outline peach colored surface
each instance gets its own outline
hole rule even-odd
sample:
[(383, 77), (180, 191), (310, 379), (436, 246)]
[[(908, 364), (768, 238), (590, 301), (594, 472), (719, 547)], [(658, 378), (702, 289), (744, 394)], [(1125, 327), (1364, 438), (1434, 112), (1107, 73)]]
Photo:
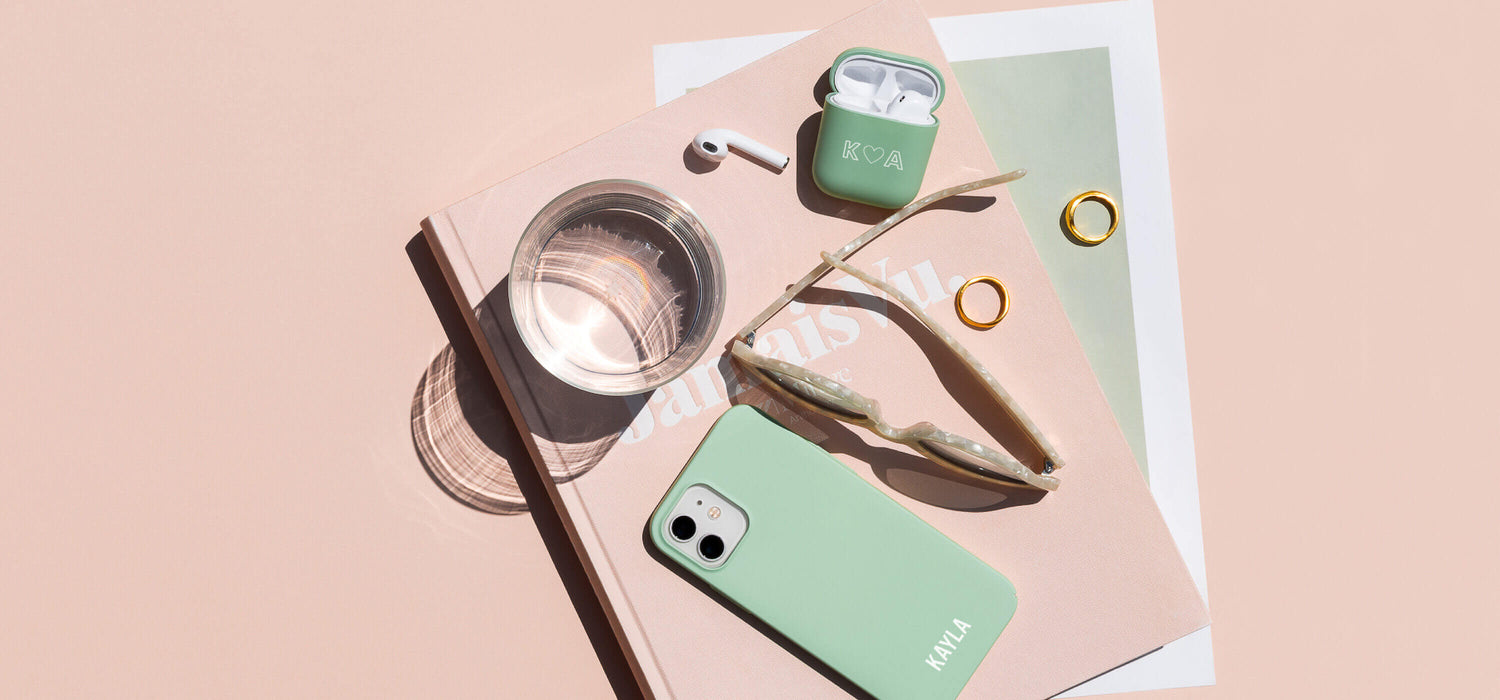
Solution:
[[(778, 415), (786, 408), (754, 399), (766, 390), (730, 391), (716, 364), (739, 327), (815, 265), (820, 251), (837, 250), (889, 214), (819, 193), (810, 171), (821, 102), (813, 92), (837, 57), (850, 46), (878, 46), (900, 54), (934, 57), (942, 52), (916, 1), (887, 0), (512, 178), (436, 213), (422, 226), (453, 270), (453, 282), (493, 350), (493, 372), (507, 380), (507, 402), (523, 418), (534, 453), (553, 472), (598, 461), (587, 474), (557, 486), (553, 498), (566, 513), (652, 693), (659, 698), (838, 697), (846, 694), (733, 610), (701, 593), (642, 542), (644, 525), (712, 425), (732, 402), (752, 402)], [(1006, 187), (947, 201), (958, 210), (926, 210), (884, 234), (848, 261), (911, 287), (911, 297), (933, 300), (928, 310), (986, 367), (1054, 444), (1061, 457), (1056, 493), (980, 487), (944, 477), (916, 452), (824, 419), (787, 421), (892, 498), (1012, 580), (1022, 603), (962, 693), (965, 698), (1035, 698), (1056, 694), (1207, 625), (1209, 617), (1041, 263)], [(512, 252), (531, 218), (554, 197), (581, 182), (613, 177), (644, 180), (683, 198), (718, 240), (727, 280), (724, 319), (697, 370), (651, 395), (648, 405), (573, 390), (554, 380), (522, 345), (510, 317)], [(985, 438), (1038, 469), (1043, 458), (1012, 421), (977, 419), (1001, 411), (980, 387), (906, 315), (869, 313), (839, 293), (840, 271), (817, 284), (802, 311), (785, 309), (760, 327), (757, 349), (832, 377), (880, 403), (882, 417), (901, 427), (925, 420), (960, 435)], [(924, 184), (927, 191), (999, 174), (956, 78), (942, 59), (932, 61), (948, 86)], [(778, 174), (739, 157), (706, 171), (683, 143), (705, 126), (729, 123), (792, 152), (793, 166)], [(983, 332), (955, 323), (948, 282), (990, 272), (1005, 280), (1013, 301), (1004, 324)], [(1038, 648), (1055, 656), (1042, 669), (1019, 666)], [(913, 672), (930, 673), (913, 657)]]
[[(0, 216), (10, 224), (0, 285), (5, 458), (0, 474), (0, 688), (19, 696), (601, 696), (609, 689), (529, 516), (488, 516), (454, 503), (425, 474), (414, 456), (406, 415), (420, 374), (445, 339), (402, 248), (422, 216), (650, 108), (650, 44), (824, 26), (862, 7), (863, 1), (741, 4), (478, 4), (434, 10), (430, 4), (256, 3), (236, 7), (10, 4), (0, 11)], [(1500, 547), (1495, 520), (1499, 372), (1493, 362), (1496, 241), (1486, 224), (1497, 178), (1496, 9), (1456, 3), (1206, 3), (1164, 0), (1157, 5), (1219, 686), (1135, 696), (1180, 698), (1496, 696), (1500, 647)], [(987, 0), (926, 2), (933, 17), (1018, 7)], [(1279, 472), (1310, 480), (1302, 489), (1278, 484)]]

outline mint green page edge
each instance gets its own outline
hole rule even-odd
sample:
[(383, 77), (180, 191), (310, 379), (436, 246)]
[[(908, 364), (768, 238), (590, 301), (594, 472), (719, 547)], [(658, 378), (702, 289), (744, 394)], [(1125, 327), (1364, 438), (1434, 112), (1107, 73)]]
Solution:
[[(1028, 176), (1007, 186), (1063, 306), (1143, 474), (1149, 476), (1145, 418), (1128, 249), (1131, 232), (1122, 220), (1112, 238), (1098, 246), (1082, 246), (1067, 238), (1059, 218), (1070, 198), (1087, 190), (1101, 190), (1115, 197), (1122, 213), (1132, 204), (1123, 196), (1109, 48), (1096, 48), (956, 62), (951, 64), (999, 169), (1028, 168)], [(1101, 233), (1110, 221), (1102, 206), (1091, 203), (1079, 208), (1078, 222), (1082, 231)]]

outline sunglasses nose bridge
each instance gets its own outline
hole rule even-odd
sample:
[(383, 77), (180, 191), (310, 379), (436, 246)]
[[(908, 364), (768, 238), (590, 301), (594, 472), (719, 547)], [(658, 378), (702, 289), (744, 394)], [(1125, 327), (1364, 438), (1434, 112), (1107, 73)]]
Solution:
[(890, 441), (905, 443), (915, 437), (919, 438), (924, 433), (936, 430), (932, 423), (924, 421), (902, 428), (896, 428), (881, 420), (876, 431)]
[(862, 422), (866, 427), (887, 440), (894, 441), (899, 441), (901, 430), (890, 425), (882, 416), (878, 401), (857, 394), (860, 409), (867, 418)]
[(882, 420), (877, 419), (871, 422), (870, 429), (878, 434), (885, 439), (892, 442), (901, 442), (901, 431), (889, 425)]

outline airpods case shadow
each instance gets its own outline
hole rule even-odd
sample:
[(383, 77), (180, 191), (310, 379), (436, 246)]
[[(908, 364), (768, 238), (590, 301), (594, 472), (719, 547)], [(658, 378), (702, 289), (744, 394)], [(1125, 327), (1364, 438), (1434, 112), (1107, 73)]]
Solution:
[(920, 189), (939, 124), (932, 112), (942, 103), (945, 85), (937, 68), (922, 59), (859, 46), (839, 54), (829, 73), (833, 91), (825, 98), (821, 123), (812, 161), (812, 178), (819, 188), (829, 195), (882, 208), (898, 208), (912, 201)]

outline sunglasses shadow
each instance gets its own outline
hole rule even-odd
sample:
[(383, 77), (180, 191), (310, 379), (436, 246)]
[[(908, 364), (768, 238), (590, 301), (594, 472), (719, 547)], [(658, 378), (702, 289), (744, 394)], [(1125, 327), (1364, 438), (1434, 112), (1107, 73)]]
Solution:
[(952, 510), (975, 512), (990, 511), (1038, 502), (1047, 493), (1036, 489), (1006, 485), (943, 466), (923, 456), (896, 448), (872, 433), (858, 431), (841, 422), (810, 411), (803, 411), (802, 415), (811, 427), (827, 436), (818, 446), (831, 453), (847, 455), (870, 464), (874, 475), (893, 489), (907, 496), (927, 504)]
[(947, 345), (900, 305), (870, 294), (811, 286), (796, 299), (812, 305), (840, 306), (852, 309), (873, 310), (885, 316), (917, 344), (951, 398), (967, 409), (984, 431), (1002, 448), (1023, 464), (1039, 472), (1046, 457), (1031, 441), (1023, 427), (1012, 419), (989, 392), (988, 387), (970, 372), (968, 365), (957, 357)]
[[(996, 482), (936, 462), (888, 442), (871, 433), (798, 406), (793, 411), (802, 421), (779, 421), (831, 453), (848, 455), (869, 464), (876, 477), (897, 491), (930, 505), (960, 511), (986, 511), (1036, 503), (1048, 492)], [(810, 305), (835, 305), (881, 311), (918, 344), (952, 399), (967, 407), (992, 405), (992, 411), (970, 411), (978, 423), (1000, 447), (1034, 470), (1043, 458), (1022, 429), (1000, 409), (983, 384), (970, 373), (965, 365), (914, 316), (876, 296), (811, 286), (796, 299)], [(733, 403), (748, 403), (764, 409), (758, 402), (768, 400), (789, 408), (795, 403), (771, 392), (749, 391), (730, 397)]]

